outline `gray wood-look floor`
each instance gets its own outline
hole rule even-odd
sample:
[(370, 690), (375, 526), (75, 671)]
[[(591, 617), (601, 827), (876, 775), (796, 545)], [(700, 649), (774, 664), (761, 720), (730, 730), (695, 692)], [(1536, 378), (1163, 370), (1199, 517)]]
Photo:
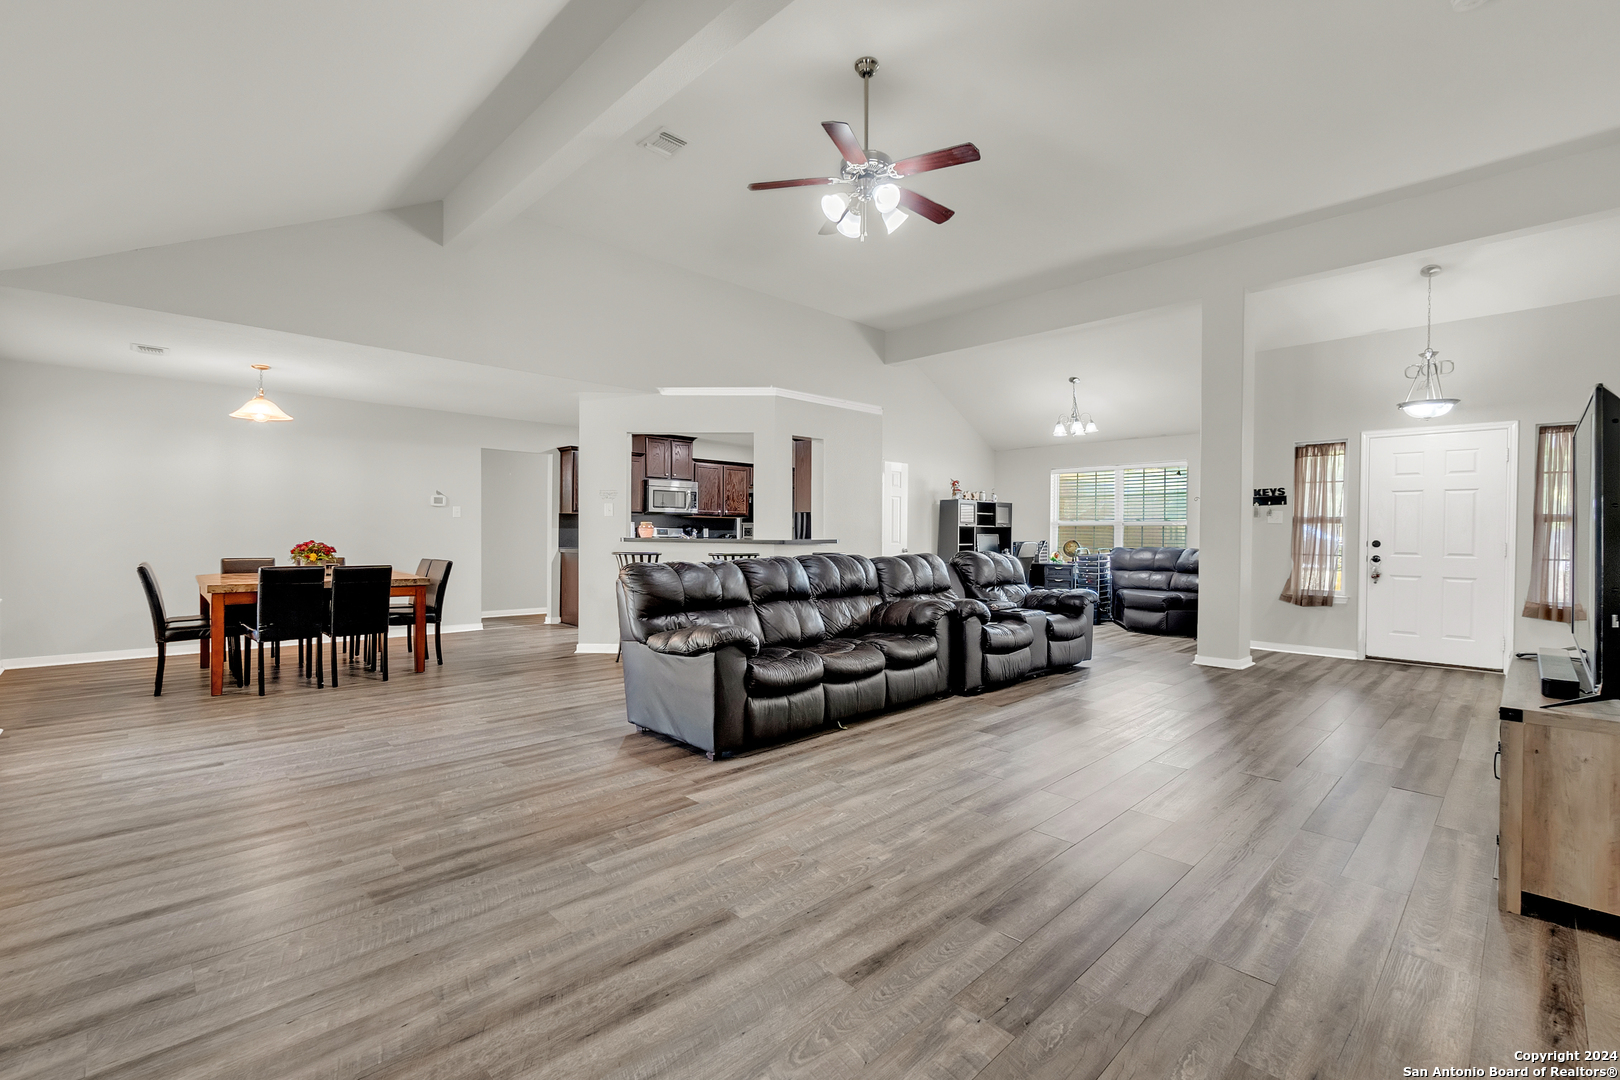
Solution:
[(971, 699), (942, 700), (779, 748), (717, 763), (626, 725), (613, 657), (574, 655), (571, 630), (508, 619), (445, 641), (446, 664), (415, 676), (398, 654), (390, 683), (354, 674), (319, 692), (283, 667), (265, 699), (239, 689), (210, 700), (204, 671), (175, 659), (164, 698), (152, 699), (145, 660), (0, 674), (0, 1077), (295, 1078), (703, 1077), (1262, 1078), (1399, 1076), (1403, 1066), (1512, 1064), (1514, 1050), (1620, 1048), (1620, 942), (1496, 911), (1493, 879), (1496, 789), (1492, 771), (1499, 679), (1487, 675), (1264, 653), (1242, 674), (1191, 667), (1191, 643), (1101, 630), (1088, 668)]

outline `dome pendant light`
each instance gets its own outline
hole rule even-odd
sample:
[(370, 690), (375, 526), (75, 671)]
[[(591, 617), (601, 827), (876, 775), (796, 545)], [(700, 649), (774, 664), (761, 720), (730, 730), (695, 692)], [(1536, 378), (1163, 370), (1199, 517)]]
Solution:
[(1445, 415), (1460, 403), (1460, 399), (1444, 397), (1440, 376), (1455, 370), (1452, 361), (1439, 361), (1437, 351), (1432, 348), (1432, 278), (1441, 271), (1440, 265), (1430, 264), (1423, 267), (1420, 272), (1428, 280), (1428, 311), (1425, 349), (1419, 354), (1422, 363), (1408, 366), (1403, 374), (1413, 381), (1406, 398), (1396, 406), (1409, 416), (1426, 420)]
[(1083, 413), (1078, 410), (1077, 395), (1078, 377), (1070, 377), (1071, 391), (1071, 413), (1066, 417), (1060, 415), (1052, 431), (1053, 437), (1078, 436), (1096, 432), (1098, 428), (1089, 413)]
[(229, 414), (233, 418), (248, 420), (260, 423), (271, 422), (290, 421), (295, 419), (284, 412), (265, 396), (263, 385), (263, 372), (270, 369), (268, 365), (254, 364), (250, 366), (259, 372), (259, 385), (256, 395), (239, 409)]

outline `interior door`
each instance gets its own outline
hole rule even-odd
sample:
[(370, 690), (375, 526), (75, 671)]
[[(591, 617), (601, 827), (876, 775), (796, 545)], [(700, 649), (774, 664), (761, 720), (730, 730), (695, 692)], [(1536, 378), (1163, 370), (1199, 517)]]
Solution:
[(1377, 435), (1367, 439), (1367, 547), (1361, 569), (1366, 595), (1366, 655), (1373, 657), (1503, 670), (1507, 648), (1508, 541), (1510, 494), (1510, 435), (1506, 427)]
[(909, 468), (906, 463), (885, 462), (883, 484), (883, 530), (882, 555), (898, 555), (908, 550), (908, 508)]

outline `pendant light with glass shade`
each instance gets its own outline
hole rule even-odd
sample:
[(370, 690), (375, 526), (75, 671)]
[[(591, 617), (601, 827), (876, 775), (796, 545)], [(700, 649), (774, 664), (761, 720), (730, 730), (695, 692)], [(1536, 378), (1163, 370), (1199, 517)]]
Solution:
[(1098, 429), (1090, 414), (1078, 411), (1077, 392), (1078, 377), (1070, 377), (1071, 391), (1071, 413), (1066, 417), (1060, 416), (1051, 432), (1054, 437), (1079, 436), (1096, 432)]
[(1442, 270), (1438, 264), (1428, 264), (1419, 271), (1428, 281), (1428, 311), (1425, 349), (1419, 354), (1422, 363), (1408, 366), (1403, 374), (1413, 381), (1406, 398), (1396, 406), (1409, 416), (1426, 420), (1444, 415), (1460, 403), (1460, 399), (1445, 397), (1440, 380), (1441, 375), (1450, 373), (1455, 369), (1452, 361), (1439, 361), (1437, 351), (1432, 348), (1432, 278)]
[(248, 420), (260, 423), (271, 422), (290, 421), (295, 419), (284, 412), (265, 396), (263, 385), (263, 372), (270, 369), (268, 365), (254, 364), (250, 366), (259, 372), (259, 385), (256, 395), (239, 409), (229, 414), (233, 418)]

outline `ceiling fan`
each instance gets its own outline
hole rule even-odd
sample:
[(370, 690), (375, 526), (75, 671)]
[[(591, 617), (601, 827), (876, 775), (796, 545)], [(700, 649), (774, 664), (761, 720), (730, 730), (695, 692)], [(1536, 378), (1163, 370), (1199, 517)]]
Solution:
[(821, 207), (828, 220), (820, 231), (823, 236), (836, 232), (849, 238), (865, 240), (868, 227), (868, 208), (882, 220), (887, 232), (892, 233), (908, 218), (907, 210), (935, 223), (944, 223), (954, 215), (954, 211), (896, 183), (911, 175), (980, 160), (980, 151), (970, 142), (897, 161), (862, 144), (869, 144), (869, 104), (870, 80), (880, 66), (875, 58), (863, 55), (853, 65), (863, 81), (863, 117), (866, 139), (858, 142), (849, 124), (832, 120), (821, 124), (844, 158), (839, 176), (750, 183), (749, 190), (848, 184), (853, 188), (849, 194), (829, 194), (822, 197)]

